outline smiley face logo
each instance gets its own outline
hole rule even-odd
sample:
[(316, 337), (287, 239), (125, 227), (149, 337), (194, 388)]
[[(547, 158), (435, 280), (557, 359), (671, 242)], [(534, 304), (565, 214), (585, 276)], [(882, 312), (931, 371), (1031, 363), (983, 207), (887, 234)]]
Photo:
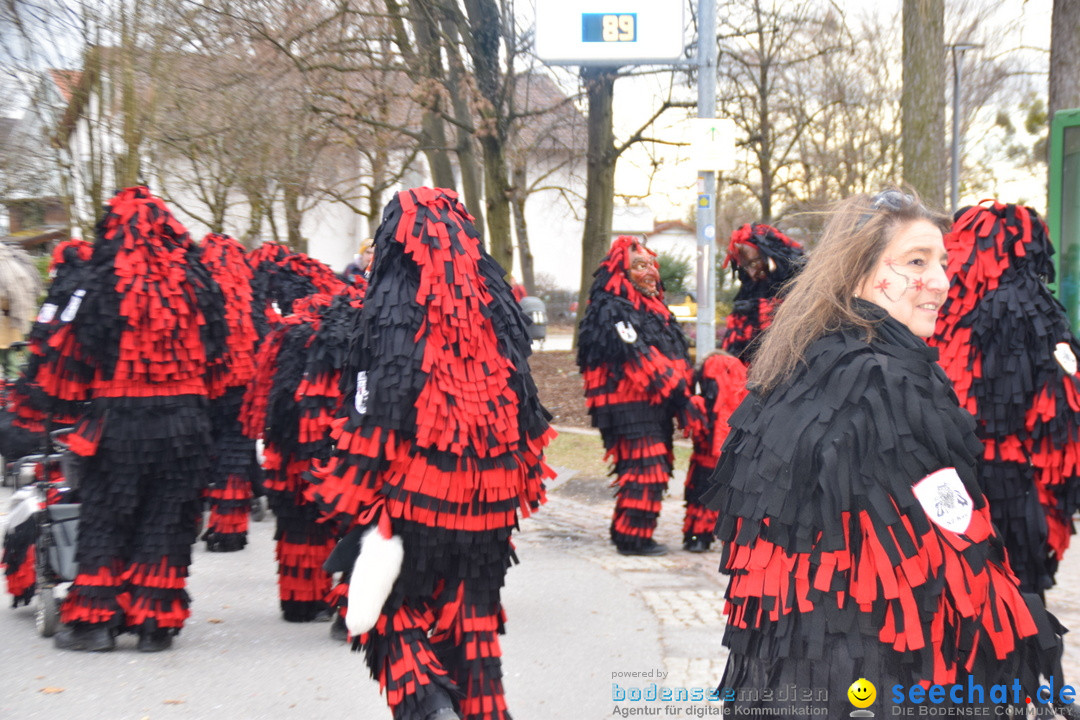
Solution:
[(871, 682), (864, 678), (859, 678), (848, 689), (848, 697), (853, 706), (857, 708), (866, 708), (872, 704), (876, 698), (876, 688)]

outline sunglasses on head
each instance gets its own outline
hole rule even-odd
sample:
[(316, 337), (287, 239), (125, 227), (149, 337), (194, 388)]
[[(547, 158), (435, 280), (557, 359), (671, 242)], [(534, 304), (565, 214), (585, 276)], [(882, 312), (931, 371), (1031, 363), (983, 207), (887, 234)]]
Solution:
[[(878, 193), (870, 198), (870, 210), (875, 211), (885, 210), (890, 211), (899, 211), (916, 204), (916, 199), (911, 195), (894, 189), (890, 189)], [(873, 216), (873, 212), (865, 212), (860, 217), (855, 227), (859, 229)]]
[(896, 190), (891, 189), (880, 192), (871, 198), (871, 208), (875, 210), (885, 209), (890, 210), (897, 211), (915, 204), (915, 199), (912, 195)]

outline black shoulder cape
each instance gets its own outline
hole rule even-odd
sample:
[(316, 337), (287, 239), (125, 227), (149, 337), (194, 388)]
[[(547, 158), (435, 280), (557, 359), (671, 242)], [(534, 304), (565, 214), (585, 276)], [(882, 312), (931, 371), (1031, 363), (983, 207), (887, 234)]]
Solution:
[[(1022, 595), (989, 519), (988, 507), (975, 478), (975, 462), (981, 452), (972, 417), (958, 405), (948, 380), (936, 362), (936, 352), (876, 306), (862, 302), (858, 309), (875, 321), (875, 337), (868, 342), (856, 328), (828, 334), (814, 343), (790, 380), (763, 395), (752, 393), (730, 418), (731, 431), (704, 501), (720, 512), (716, 532), (725, 545), (721, 570), (730, 577), (727, 599), (729, 661), (721, 686), (759, 691), (729, 700), (737, 707), (774, 706), (784, 687), (818, 692), (810, 706), (828, 706), (828, 717), (844, 717), (852, 709), (845, 692), (861, 676), (878, 686), (878, 704), (890, 705), (893, 685), (964, 683), (968, 676), (986, 686), (1018, 680), (1033, 698), (1039, 672), (1054, 673), (1060, 653), (1059, 627), (1035, 596)], [(921, 504), (914, 487), (926, 478), (920, 489), (933, 489)], [(769, 700), (759, 690), (773, 689)]]

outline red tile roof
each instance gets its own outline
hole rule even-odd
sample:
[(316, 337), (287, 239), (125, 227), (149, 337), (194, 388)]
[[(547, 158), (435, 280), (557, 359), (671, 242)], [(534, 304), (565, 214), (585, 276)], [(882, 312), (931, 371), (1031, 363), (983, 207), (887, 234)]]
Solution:
[(82, 72), (78, 70), (71, 70), (53, 69), (49, 71), (57, 88), (65, 102), (71, 102), (75, 89), (81, 80)]

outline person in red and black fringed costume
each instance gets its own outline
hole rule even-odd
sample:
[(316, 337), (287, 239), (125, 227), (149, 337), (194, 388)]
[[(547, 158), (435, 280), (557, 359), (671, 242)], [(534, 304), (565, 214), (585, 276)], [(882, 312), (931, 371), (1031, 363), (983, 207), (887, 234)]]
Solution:
[[(933, 348), (926, 345), (949, 289), (943, 233), (950, 221), (906, 192), (892, 190), (844, 199), (831, 211), (821, 236), (764, 338), (749, 370), (750, 393), (729, 419), (731, 429), (704, 502), (720, 512), (716, 535), (723, 544), (722, 571), (729, 576), (726, 598), (728, 660), (720, 682), (725, 715), (848, 717), (852, 708), (847, 689), (863, 678), (879, 689), (870, 711), (878, 718), (915, 713), (927, 687), (963, 688), (933, 700), (936, 713), (951, 716), (1027, 714), (1027, 697), (1040, 716), (1049, 716), (1047, 693), (1036, 689), (1051, 676), (1062, 687), (1062, 629), (1035, 594), (1022, 592), (977, 480), (982, 450), (971, 415), (961, 408)], [(1054, 696), (1055, 711), (1072, 711)]]
[(327, 265), (303, 253), (293, 253), (286, 246), (274, 243), (265, 242), (248, 255), (248, 262), (255, 274), (252, 281), (253, 301), (256, 309), (254, 318), (259, 339), (264, 338), (273, 327), (280, 323), (282, 316), (290, 314), (292, 305), (295, 300), (317, 294), (339, 294), (346, 285)]
[(207, 378), (221, 369), (227, 333), (222, 293), (199, 258), (199, 249), (162, 201), (141, 186), (123, 189), (111, 199), (96, 229), (97, 241), (74, 294), (61, 314), (71, 320), (51, 337), (49, 345), (63, 350), (70, 339), (80, 356), (61, 352), (53, 381), (83, 389), (91, 405), (69, 436), (70, 449), (82, 457), (78, 573), (61, 608), (61, 620), (68, 626), (53, 638), (60, 649), (99, 651), (113, 649), (116, 633), (138, 633), (138, 650), (152, 652), (168, 648), (190, 614), (186, 580), (212, 445), (207, 404)]
[(736, 357), (721, 350), (708, 355), (694, 374), (696, 392), (692, 400), (699, 411), (683, 431), (693, 440), (693, 451), (687, 473), (684, 494), (686, 508), (683, 529), (683, 546), (690, 552), (705, 552), (710, 548), (714, 535), (718, 512), (707, 507), (701, 501), (702, 494), (709, 486), (709, 480), (719, 459), (722, 446), (729, 432), (728, 418), (747, 394), (746, 386), (747, 378), (746, 366)]
[[(503, 692), (499, 642), (505, 619), (500, 597), (506, 571), (514, 559), (511, 531), (545, 500), (543, 480), (554, 476), (544, 461), (544, 448), (554, 435), (529, 372), (530, 341), (526, 320), (504, 279), (505, 272), (485, 251), (472, 218), (452, 190), (416, 188), (398, 193), (388, 205), (376, 235), (374, 265), (356, 336), (343, 377), (347, 415), (334, 431), (338, 452), (325, 470), (315, 473), (313, 495), (349, 532), (338, 546), (356, 551), (355, 538), (366, 531), (347, 597), (346, 620), (356, 648), (363, 648), (372, 675), (380, 681), (395, 720), (501, 720), (509, 717)], [(358, 574), (376, 541), (390, 537), (404, 555), (378, 573)]]
[[(48, 387), (53, 387), (47, 376), (56, 367), (57, 353), (48, 344), (50, 337), (68, 322), (61, 318), (61, 312), (77, 287), (80, 269), (89, 258), (92, 246), (81, 239), (72, 239), (58, 244), (54, 249), (50, 266), (51, 281), (47, 295), (27, 338), (29, 343), (29, 361), (15, 382), (7, 410), (0, 414), (0, 455), (12, 459), (46, 451), (47, 447), (47, 432), (56, 428), (72, 425), (85, 408), (81, 391), (65, 398), (47, 396), (38, 381), (39, 373)], [(13, 607), (29, 603), (35, 592), (36, 518), (31, 517), (17, 526), (8, 528), (4, 537), (2, 562), (4, 566), (8, 593), (13, 596)]]
[(205, 236), (202, 243), (202, 260), (223, 292), (229, 335), (225, 373), (215, 378), (209, 389), (212, 430), (215, 445), (212, 457), (213, 474), (207, 492), (209, 511), (206, 530), (202, 537), (209, 552), (226, 552), (242, 550), (246, 544), (253, 489), (261, 484), (261, 469), (256, 458), (255, 441), (244, 434), (239, 417), (243, 397), (255, 374), (255, 346), (257, 338), (253, 319), (252, 272), (246, 261), (246, 250), (240, 242), (230, 236), (212, 233)]
[[(254, 311), (253, 317), (258, 339), (256, 345), (257, 349), (272, 330), (282, 326), (283, 317), (293, 313), (293, 302), (318, 294), (335, 295), (343, 292), (348, 285), (335, 276), (331, 269), (323, 263), (301, 253), (294, 253), (285, 246), (277, 243), (265, 242), (248, 254), (248, 263), (253, 271), (252, 287)], [(259, 499), (253, 506), (254, 513), (260, 506), (264, 491), (260, 483), (254, 490)]]
[(610, 536), (620, 554), (657, 555), (666, 553), (666, 547), (652, 540), (663, 496), (672, 473), (674, 418), (689, 407), (693, 373), (688, 354), (688, 343), (677, 322), (664, 303), (656, 256), (634, 237), (618, 236), (594, 275), (588, 305), (580, 325), (577, 362), (584, 379), (586, 404), (594, 426), (600, 430), (606, 451), (605, 458), (614, 460), (616, 503)]
[(1056, 569), (1073, 533), (1072, 517), (1080, 502), (1080, 380), (1076, 373), (1080, 344), (1071, 331), (1065, 310), (1045, 284), (1054, 278), (1053, 251), (1045, 224), (1032, 208), (990, 201), (959, 212), (948, 237), (950, 290), (931, 342), (941, 353), (940, 362), (953, 383), (962, 405), (975, 416), (984, 453), (979, 468), (979, 482), (990, 503), (991, 517), (1003, 537), (1012, 565), (1026, 591), (1041, 593), (1053, 585)]
[[(69, 347), (57, 348), (49, 343), (54, 334), (70, 320), (64, 318), (62, 311), (77, 288), (81, 269), (89, 259), (93, 245), (79, 238), (60, 242), (53, 250), (49, 271), (52, 278), (47, 295), (27, 338), (30, 355), (26, 366), (15, 383), (10, 400), (10, 409), (14, 416), (12, 424), (39, 438), (52, 429), (72, 425), (83, 410), (83, 392), (80, 388), (68, 396), (54, 397), (45, 395), (42, 386), (65, 388), (48, 377), (57, 366), (61, 351), (71, 351)], [(43, 442), (38, 444), (36, 451), (44, 447)]]
[(316, 504), (305, 501), (303, 472), (310, 469), (313, 458), (306, 443), (301, 443), (301, 414), (297, 396), (303, 377), (308, 349), (315, 336), (319, 320), (319, 310), (329, 304), (330, 296), (314, 296), (298, 303), (297, 312), (286, 315), (264, 340), (257, 356), (257, 375), (247, 394), (242, 414), (248, 436), (264, 440), (264, 488), (276, 520), (275, 537), (280, 605), (284, 619), (291, 622), (307, 622), (332, 618), (326, 600), (331, 588), (331, 576), (321, 568), (336, 542), (333, 526), (321, 522)]
[(802, 246), (774, 227), (764, 224), (745, 224), (732, 233), (723, 266), (730, 266), (739, 278), (740, 287), (734, 299), (732, 311), (727, 318), (720, 348), (739, 357), (744, 363), (749, 364), (755, 351), (757, 338), (771, 323), (781, 299), (778, 295), (782, 287), (799, 271), (805, 259)]
[(348, 294), (336, 296), (318, 294), (292, 302), (293, 313), (283, 318), (282, 325), (269, 333), (257, 357), (257, 375), (245, 399), (243, 414), (247, 434), (264, 439), (265, 489), (277, 523), (275, 533), (280, 605), (284, 619), (291, 622), (330, 620), (331, 574), (322, 568), (337, 542), (337, 524), (323, 521), (316, 503), (304, 496), (309, 483), (304, 473), (329, 458), (333, 450), (329, 426), (341, 408), (340, 371), (350, 335), (342, 330), (360, 302), (359, 295), (341, 286)]
[[(253, 272), (252, 285), (254, 312), (253, 320), (256, 328), (259, 343), (268, 335), (272, 328), (277, 327), (281, 322), (283, 311), (277, 300), (277, 288), (276, 277), (280, 270), (280, 264), (291, 252), (285, 245), (271, 242), (263, 242), (260, 246), (252, 250), (247, 257), (247, 261)], [(299, 297), (311, 293), (302, 293)]]
[[(299, 408), (299, 441), (306, 450), (305, 454), (313, 458), (311, 466), (315, 470), (324, 467), (333, 451), (332, 427), (336, 419), (342, 415), (344, 398), (341, 388), (341, 375), (347, 359), (350, 346), (359, 341), (358, 328), (359, 313), (367, 287), (366, 283), (343, 288), (342, 294), (334, 296), (330, 305), (321, 311), (316, 333), (308, 347), (303, 379), (297, 389), (296, 398)], [(348, 592), (349, 568), (341, 568), (342, 576), (324, 599), (327, 607), (333, 609), (345, 604), (343, 597)], [(330, 630), (331, 638), (344, 642), (348, 636), (343, 612), (335, 612)], [(309, 495), (309, 477), (305, 474), (303, 486), (306, 497), (298, 502), (309, 503), (314, 501)], [(325, 559), (320, 571), (333, 573), (338, 571), (328, 567)], [(336, 533), (338, 526), (334, 521), (322, 521), (322, 525), (331, 526)]]

